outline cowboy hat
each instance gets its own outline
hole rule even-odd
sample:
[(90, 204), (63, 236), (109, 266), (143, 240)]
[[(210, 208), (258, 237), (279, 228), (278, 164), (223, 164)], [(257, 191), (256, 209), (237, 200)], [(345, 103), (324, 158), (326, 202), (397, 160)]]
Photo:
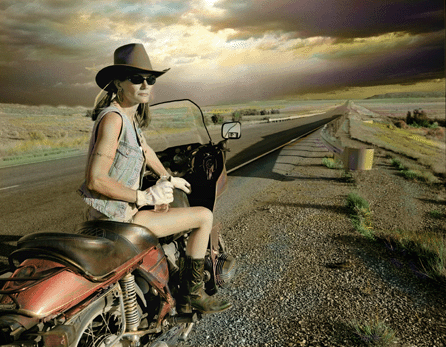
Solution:
[(119, 76), (124, 74), (147, 73), (153, 74), (155, 77), (159, 77), (169, 70), (157, 71), (153, 70), (149, 57), (146, 52), (143, 45), (138, 43), (132, 43), (117, 48), (114, 53), (114, 64), (101, 69), (96, 76), (96, 83), (101, 89), (112, 90), (114, 84), (109, 84)]

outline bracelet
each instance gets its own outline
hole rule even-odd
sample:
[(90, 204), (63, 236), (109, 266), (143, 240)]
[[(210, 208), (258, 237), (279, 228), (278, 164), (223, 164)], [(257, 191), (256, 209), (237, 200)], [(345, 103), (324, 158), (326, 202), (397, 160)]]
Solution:
[(171, 175), (160, 175), (159, 178), (161, 179), (163, 177), (167, 177), (167, 181), (171, 182), (173, 176)]

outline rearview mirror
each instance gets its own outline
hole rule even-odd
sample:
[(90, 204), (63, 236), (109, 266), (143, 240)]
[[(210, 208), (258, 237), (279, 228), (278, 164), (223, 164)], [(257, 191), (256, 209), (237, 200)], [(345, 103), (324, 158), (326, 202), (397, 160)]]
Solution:
[(239, 139), (241, 136), (241, 123), (239, 122), (227, 122), (222, 125), (221, 132), (221, 136), (225, 139)]

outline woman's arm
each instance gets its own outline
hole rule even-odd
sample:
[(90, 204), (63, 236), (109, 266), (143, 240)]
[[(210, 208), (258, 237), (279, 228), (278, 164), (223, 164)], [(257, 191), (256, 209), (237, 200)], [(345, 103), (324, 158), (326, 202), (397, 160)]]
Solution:
[(146, 165), (150, 167), (154, 172), (160, 176), (160, 177), (165, 175), (170, 176), (170, 175), (164, 167), (163, 165), (152, 148), (147, 144), (144, 137), (143, 136), (141, 144), (146, 158)]
[(118, 140), (122, 126), (122, 118), (116, 113), (112, 112), (105, 115), (99, 124), (96, 143), (91, 155), (86, 172), (86, 183), (88, 188), (112, 199), (130, 202), (136, 202), (136, 191), (123, 185), (109, 176), (109, 172), (113, 162), (118, 146)]
[[(143, 136), (141, 143), (144, 152), (146, 157), (146, 165), (148, 166), (156, 173), (160, 176), (167, 175), (165, 176), (170, 176), (170, 175), (165, 168), (151, 147), (147, 145), (144, 137)], [(191, 193), (191, 185), (185, 180), (183, 178), (171, 176), (170, 181), (174, 187), (182, 190), (188, 194)]]

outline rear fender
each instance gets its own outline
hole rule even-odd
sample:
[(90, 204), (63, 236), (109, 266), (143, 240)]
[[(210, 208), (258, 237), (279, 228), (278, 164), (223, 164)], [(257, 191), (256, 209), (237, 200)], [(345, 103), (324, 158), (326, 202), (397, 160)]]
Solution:
[(159, 243), (157, 246), (153, 248), (144, 256), (140, 265), (139, 266), (139, 271), (148, 282), (157, 289), (163, 291), (168, 286), (169, 278), (169, 273), (167, 260), (163, 249)]
[(32, 317), (41, 319), (55, 314), (61, 312), (85, 299), (101, 287), (104, 284), (92, 282), (62, 265), (52, 261), (44, 259), (27, 259), (13, 273), (12, 277), (24, 277), (27, 273), (29, 278), (41, 273), (45, 273), (53, 269), (60, 269), (49, 276), (39, 281), (11, 281), (6, 283), (2, 290), (4, 293), (9, 291), (14, 294), (5, 294), (0, 300), (0, 311), (10, 311)]
[(171, 293), (168, 285), (169, 281), (169, 273), (167, 260), (163, 249), (159, 243), (157, 246), (152, 249), (147, 253), (139, 267), (136, 269), (136, 273), (156, 289), (161, 297), (164, 301), (160, 308), (158, 315), (158, 326), (167, 313), (175, 308), (175, 301)]
[(0, 300), (0, 311), (17, 313), (32, 317), (38, 318), (46, 321), (74, 307), (97, 293), (101, 293), (115, 283), (127, 273), (133, 271), (143, 260), (144, 256), (153, 252), (155, 247), (140, 254), (116, 269), (113, 276), (102, 282), (94, 282), (69, 268), (63, 265), (53, 261), (45, 259), (26, 259), (14, 273), (12, 277), (23, 277), (23, 269), (33, 269), (24, 272), (37, 273), (56, 268), (62, 268), (58, 272), (42, 281), (38, 282), (32, 281), (28, 287), (23, 287), (23, 282), (16, 282), (10, 281), (3, 287), (2, 292), (10, 290), (13, 294), (5, 294)]

